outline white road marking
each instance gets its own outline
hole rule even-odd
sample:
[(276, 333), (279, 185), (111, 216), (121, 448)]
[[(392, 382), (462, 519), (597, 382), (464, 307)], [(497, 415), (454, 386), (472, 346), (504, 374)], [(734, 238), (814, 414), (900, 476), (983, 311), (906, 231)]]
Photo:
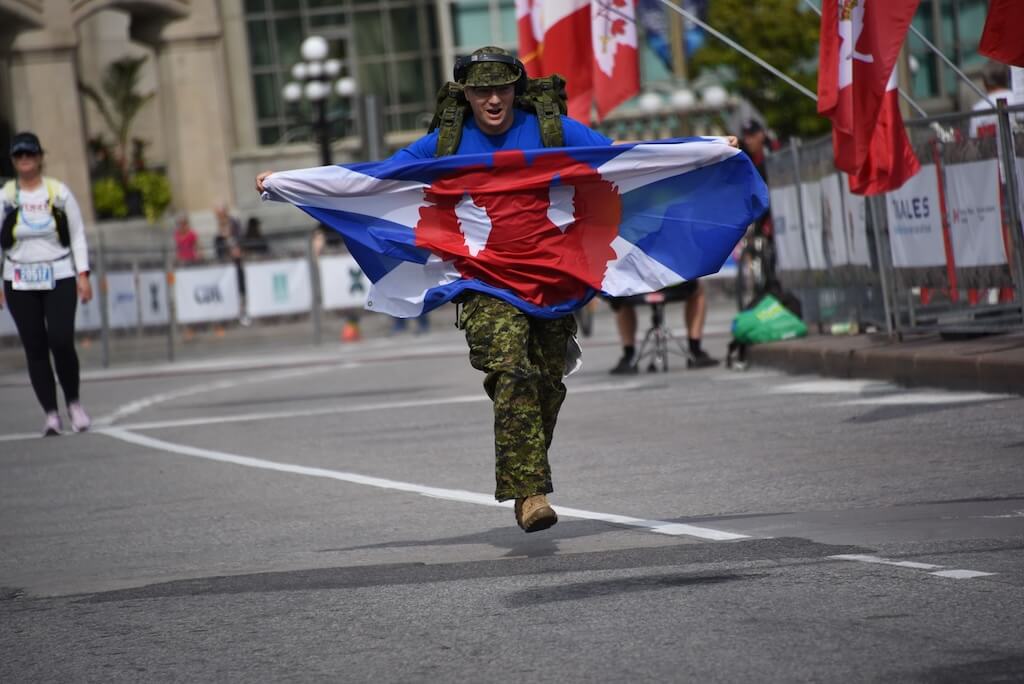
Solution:
[[(277, 462), (173, 443), (128, 431), (122, 428), (103, 428), (96, 432), (139, 446), (192, 457), (260, 469), (330, 479), (395, 491), (400, 491), (435, 498), (492, 507), (512, 508), (512, 502), (498, 502), (490, 495), (461, 490), (431, 487), (412, 483), (367, 476), (355, 473)], [(748, 536), (713, 529), (664, 521), (643, 519), (558, 506), (556, 512), (566, 517), (593, 520), (643, 529), (656, 533), (675, 536), (688, 536), (717, 541), (741, 540)]]
[(350, 362), (333, 365), (327, 368), (321, 367), (292, 369), (271, 373), (226, 379), (192, 386), (168, 392), (157, 393), (123, 405), (112, 412), (94, 420), (94, 424), (98, 427), (110, 425), (127, 416), (134, 414), (158, 404), (212, 391), (235, 388), (244, 385), (322, 373), (329, 370), (351, 368), (360, 365)]
[[(127, 430), (146, 430), (261, 421), (386, 410), (490, 401), (485, 394), (478, 393), (470, 395), (460, 395), (412, 400), (379, 402), (375, 403), (279, 411), (260, 412), (130, 423), (126, 423), (119, 426)], [(644, 386), (644, 382), (620, 383), (613, 382), (578, 386), (570, 385), (570, 395), (585, 394), (595, 392), (628, 390)], [(39, 433), (16, 433), (7, 435), (0, 435), (0, 442), (40, 438)], [(109, 426), (101, 424), (97, 420), (95, 426), (96, 430)], [(219, 387), (203, 386), (206, 390), (220, 388)]]
[(897, 386), (891, 383), (874, 380), (850, 379), (821, 379), (785, 384), (770, 388), (768, 393), (779, 394), (863, 394), (867, 392), (892, 392), (900, 390)]
[(834, 405), (845, 406), (889, 406), (954, 404), (1000, 400), (1019, 398), (1012, 395), (997, 394), (980, 392), (908, 392), (906, 393), (875, 397), (867, 397), (839, 402)]
[(928, 575), (954, 579), (967, 579), (985, 576), (991, 576), (995, 573), (959, 569), (947, 570), (941, 570), (944, 566), (934, 564), (910, 561), (898, 561), (872, 555), (854, 554), (841, 554), (827, 557), (831, 559), (860, 562), (872, 564), (878, 564), (903, 568), (932, 571)]

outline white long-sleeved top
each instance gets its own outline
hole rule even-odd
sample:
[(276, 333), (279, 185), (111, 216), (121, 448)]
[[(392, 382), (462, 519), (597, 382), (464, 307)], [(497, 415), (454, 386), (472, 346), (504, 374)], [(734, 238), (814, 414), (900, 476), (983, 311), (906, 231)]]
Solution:
[[(79, 205), (66, 185), (53, 179), (45, 179), (37, 188), (30, 190), (19, 188), (17, 192), (17, 203), (21, 211), (14, 233), (15, 244), (4, 252), (3, 279), (13, 280), (12, 263), (52, 262), (56, 279), (71, 277), (89, 270), (88, 250), (84, 225)], [(57, 206), (62, 206), (67, 216), (70, 241), (70, 248), (63, 246), (60, 242), (49, 202), (47, 181), (55, 187), (54, 201)], [(5, 205), (0, 211), (5, 219), (9, 207)]]

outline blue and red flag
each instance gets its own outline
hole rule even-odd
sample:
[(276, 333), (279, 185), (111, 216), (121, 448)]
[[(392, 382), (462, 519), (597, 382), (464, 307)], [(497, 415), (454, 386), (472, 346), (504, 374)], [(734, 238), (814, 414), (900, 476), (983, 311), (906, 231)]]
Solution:
[(400, 317), (416, 316), (436, 308), (466, 290), (480, 291), (502, 299), (532, 315), (548, 318), (564, 316), (587, 302), (598, 290), (614, 296), (641, 294), (719, 271), (752, 220), (759, 218), (768, 206), (767, 188), (746, 155), (717, 138), (693, 138), (610, 146), (559, 148), (453, 156), (414, 162), (384, 161), (275, 173), (266, 180), (264, 199), (289, 202), (342, 234), (350, 252), (373, 283), (366, 308)]

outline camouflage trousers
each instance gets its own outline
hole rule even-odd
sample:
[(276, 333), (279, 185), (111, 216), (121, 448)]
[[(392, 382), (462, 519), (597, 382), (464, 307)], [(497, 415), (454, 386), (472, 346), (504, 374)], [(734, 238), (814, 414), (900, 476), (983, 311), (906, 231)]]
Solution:
[(466, 334), (472, 366), (486, 373), (484, 388), (494, 405), (494, 424), (496, 467), (496, 499), (504, 501), (553, 491), (548, 455), (559, 410), (566, 396), (566, 388), (562, 382), (568, 340), (576, 331), (575, 319), (571, 316), (552, 320), (533, 317), (498, 299), (478, 293), (471, 293), (466, 297), (459, 323)]

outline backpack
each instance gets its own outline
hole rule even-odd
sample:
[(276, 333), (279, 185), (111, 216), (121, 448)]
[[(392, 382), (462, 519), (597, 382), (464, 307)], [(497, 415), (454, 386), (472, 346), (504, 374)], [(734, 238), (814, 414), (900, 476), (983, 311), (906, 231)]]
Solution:
[[(4, 209), (5, 213), (0, 231), (0, 249), (7, 250), (11, 249), (16, 241), (15, 229), (20, 211), (18, 203), (18, 188), (16, 180), (10, 180), (3, 186), (2, 193)], [(51, 208), (51, 213), (55, 221), (59, 241), (62, 246), (70, 247), (69, 223), (63, 205), (59, 205), (56, 200), (59, 188), (58, 182), (50, 178), (43, 177), (48, 196), (48, 203)]]
[[(565, 80), (556, 74), (545, 78), (528, 79), (524, 91), (516, 97), (514, 106), (537, 115), (539, 122), (544, 147), (562, 147), (564, 139), (561, 116), (568, 113)], [(469, 112), (469, 104), (465, 97), (462, 84), (447, 81), (438, 92), (435, 112), (427, 133), (439, 129), (436, 156), (440, 157), (454, 154), (459, 147), (465, 118)]]

